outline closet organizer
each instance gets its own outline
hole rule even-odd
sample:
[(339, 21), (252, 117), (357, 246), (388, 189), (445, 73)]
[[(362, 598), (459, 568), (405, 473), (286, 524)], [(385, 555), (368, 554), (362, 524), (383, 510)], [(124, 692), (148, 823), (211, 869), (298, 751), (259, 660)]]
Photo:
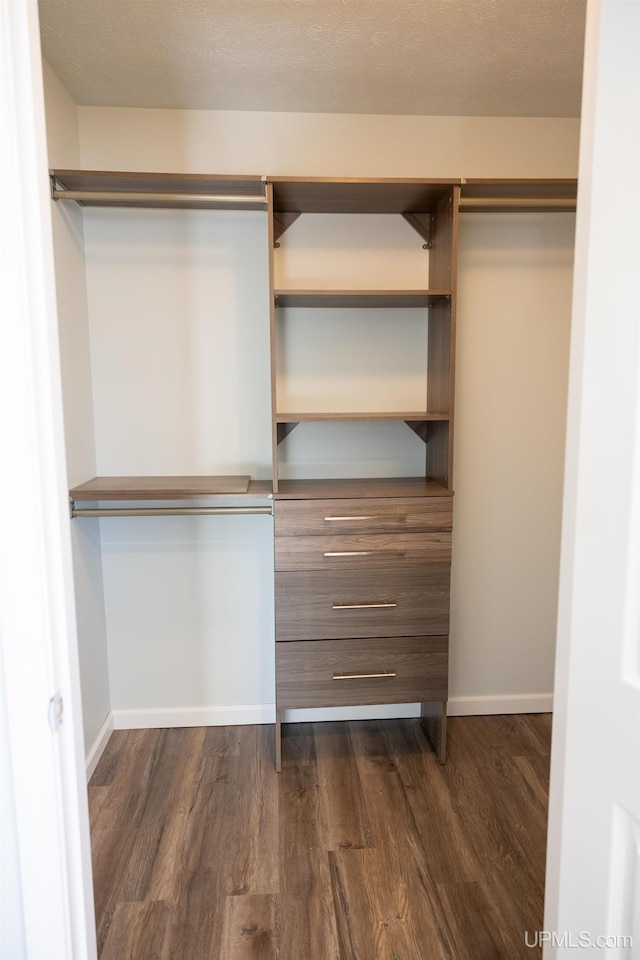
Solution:
[[(281, 718), (283, 709), (419, 702), (425, 730), (441, 762), (445, 763), (453, 484), (455, 337), (458, 216), (466, 211), (566, 211), (575, 209), (576, 180), (344, 179), (188, 175), (51, 170), (52, 199), (92, 206), (264, 210), (268, 219), (270, 298), (273, 482), (254, 481), (248, 476), (96, 477), (70, 490), (70, 517), (153, 516), (184, 514), (273, 514), (275, 545), (276, 768), (281, 766)], [(283, 400), (288, 369), (281, 369), (279, 342), (287, 325), (287, 307), (311, 311), (321, 324), (329, 311), (346, 307), (365, 312), (392, 308), (400, 327), (404, 309), (421, 309), (424, 323), (424, 402), (418, 410), (392, 410), (360, 409), (290, 410)], [(429, 256), (423, 281), (418, 289), (276, 289), (274, 255), (284, 234), (300, 216), (312, 214), (382, 214), (404, 218)], [(336, 424), (346, 422), (402, 422), (425, 444), (421, 476), (291, 480), (281, 478), (283, 440), (301, 423)], [(217, 499), (233, 496), (238, 506), (218, 505)], [(153, 502), (175, 501), (175, 506), (152, 506)], [(254, 502), (270, 498), (270, 507)], [(117, 501), (136, 504), (122, 508)]]

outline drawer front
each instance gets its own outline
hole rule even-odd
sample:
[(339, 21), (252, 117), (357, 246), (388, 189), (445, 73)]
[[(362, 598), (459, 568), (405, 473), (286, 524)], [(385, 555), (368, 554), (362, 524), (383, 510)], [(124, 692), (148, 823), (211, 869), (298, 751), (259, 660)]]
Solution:
[(298, 537), (275, 537), (275, 571), (323, 571), (341, 570), (346, 574), (351, 570), (388, 569), (390, 564), (406, 566), (417, 565), (430, 565), (445, 566), (451, 563), (451, 533), (425, 533), (421, 534), (377, 534)]
[(354, 571), (347, 576), (343, 570), (324, 573), (306, 572), (280, 572), (275, 575), (276, 593), (275, 609), (276, 621), (276, 640), (281, 641), (346, 638), (415, 636), (447, 634), (449, 624), (449, 595), (450, 567), (401, 568), (396, 565), (386, 570)]
[(276, 696), (278, 709), (292, 707), (339, 706), (447, 700), (448, 640), (446, 636), (432, 637), (405, 637), (342, 641), (326, 640), (276, 644)]
[(452, 500), (449, 496), (428, 498), (384, 498), (275, 501), (275, 536), (313, 536), (318, 535), (452, 531)]

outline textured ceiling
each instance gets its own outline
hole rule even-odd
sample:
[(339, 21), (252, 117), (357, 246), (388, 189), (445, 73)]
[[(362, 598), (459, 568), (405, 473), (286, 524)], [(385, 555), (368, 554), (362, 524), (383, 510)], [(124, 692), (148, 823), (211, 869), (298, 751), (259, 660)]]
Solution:
[(39, 0), (43, 54), (75, 100), (83, 105), (354, 113), (501, 116), (579, 116), (586, 0)]

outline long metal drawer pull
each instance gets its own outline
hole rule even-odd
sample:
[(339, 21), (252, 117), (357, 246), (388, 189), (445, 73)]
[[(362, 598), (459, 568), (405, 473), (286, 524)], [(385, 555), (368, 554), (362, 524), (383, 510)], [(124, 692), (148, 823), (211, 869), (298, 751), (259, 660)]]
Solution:
[(326, 557), (345, 557), (368, 556), (372, 556), (405, 557), (405, 551), (381, 550), (362, 550), (360, 551), (325, 551), (323, 555)]
[(392, 678), (397, 676), (396, 672), (388, 671), (380, 671), (382, 672), (362, 673), (337, 673), (333, 674), (333, 680), (348, 680), (363, 679), (386, 678)]
[(332, 609), (337, 610), (360, 609), (374, 609), (393, 608), (397, 607), (397, 602), (374, 602), (370, 603), (344, 604), (333, 604)]
[(358, 515), (356, 516), (324, 516), (324, 522), (356, 521), (385, 520), (391, 520), (400, 521), (406, 518), (393, 515)]

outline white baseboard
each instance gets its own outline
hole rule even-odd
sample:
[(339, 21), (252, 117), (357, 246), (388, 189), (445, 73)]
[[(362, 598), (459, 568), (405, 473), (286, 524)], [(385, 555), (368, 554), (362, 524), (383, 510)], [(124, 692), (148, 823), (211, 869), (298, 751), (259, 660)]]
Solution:
[(461, 697), (453, 697), (448, 700), (447, 710), (448, 716), (474, 716), (504, 714), (549, 713), (553, 711), (553, 694), (510, 695), (496, 696)]
[[(111, 730), (259, 724), (273, 723), (275, 719), (275, 704), (233, 705), (203, 707), (120, 709), (113, 710), (105, 724), (106, 740), (100, 748), (102, 731), (91, 752), (95, 767)], [(485, 696), (451, 698), (448, 702), (448, 715), (463, 716), (551, 712), (553, 708), (553, 694)], [(341, 720), (405, 718), (419, 717), (420, 704), (376, 705), (357, 707), (291, 709), (283, 711), (283, 723)]]
[(119, 709), (112, 711), (115, 730), (133, 729), (238, 725), (274, 723), (275, 719), (275, 708), (272, 703), (262, 705), (241, 705), (180, 708)]
[(111, 711), (105, 720), (103, 725), (98, 734), (86, 757), (86, 777), (88, 782), (93, 774), (102, 755), (106, 747), (110, 737), (114, 729), (114, 721), (113, 714)]

